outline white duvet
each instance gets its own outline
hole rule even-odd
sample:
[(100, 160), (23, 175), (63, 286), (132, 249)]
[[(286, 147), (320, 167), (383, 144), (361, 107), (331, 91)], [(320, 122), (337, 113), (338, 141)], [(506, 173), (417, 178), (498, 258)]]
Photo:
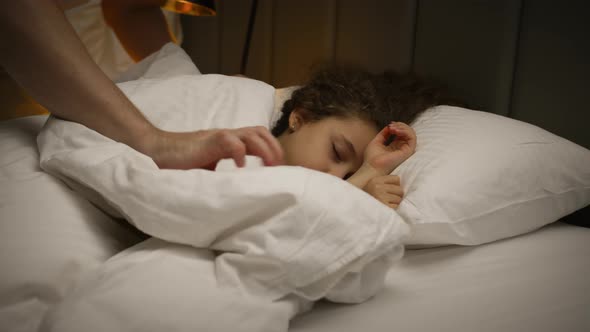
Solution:
[[(114, 217), (122, 217), (151, 238), (116, 255), (76, 282), (75, 287), (50, 308), (39, 329), (44, 331), (286, 331), (291, 317), (311, 308), (314, 301), (324, 297), (336, 302), (359, 303), (380, 292), (388, 269), (403, 255), (402, 239), (409, 233), (408, 227), (396, 213), (365, 193), (336, 177), (299, 167), (262, 167), (256, 158), (248, 158), (248, 167), (239, 170), (228, 160), (222, 161), (216, 171), (198, 170), (160, 170), (151, 159), (124, 145), (113, 141), (81, 125), (50, 117), (38, 138), (42, 169), (66, 181), (77, 192)], [(274, 88), (256, 80), (215, 75), (200, 75), (196, 69), (180, 74), (155, 75), (172, 62), (178, 61), (178, 50), (169, 47), (149, 62), (142, 78), (120, 84), (121, 88), (154, 124), (166, 130), (178, 131), (259, 125), (270, 127), (274, 116)]]

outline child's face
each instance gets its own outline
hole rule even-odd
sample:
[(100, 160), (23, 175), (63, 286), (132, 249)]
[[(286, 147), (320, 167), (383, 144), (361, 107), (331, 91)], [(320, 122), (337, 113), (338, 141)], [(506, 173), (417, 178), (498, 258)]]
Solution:
[(305, 122), (294, 112), (290, 115), (295, 118), (290, 123), (295, 125), (295, 131), (288, 130), (278, 138), (284, 151), (285, 164), (295, 166), (300, 166), (328, 173), (344, 179), (350, 176), (362, 165), (364, 152), (368, 144), (378, 133), (372, 124), (367, 121), (356, 118), (339, 118), (333, 117), (314, 122)]

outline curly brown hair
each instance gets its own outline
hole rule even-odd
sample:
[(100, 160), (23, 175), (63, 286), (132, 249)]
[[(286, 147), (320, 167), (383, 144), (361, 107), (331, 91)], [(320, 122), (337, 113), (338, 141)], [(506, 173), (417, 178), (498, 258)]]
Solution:
[(324, 65), (315, 72), (307, 83), (293, 92), (291, 98), (284, 103), (281, 110), (282, 114), (272, 130), (272, 134), (276, 137), (280, 136), (289, 127), (289, 116), (294, 109), (303, 109), (302, 115), (305, 121), (315, 122), (325, 118), (334, 116), (344, 118), (354, 117), (366, 120), (374, 124), (378, 131), (393, 121), (403, 122), (409, 124), (416, 119), (419, 114), (429, 108), (438, 105), (447, 105), (464, 106), (461, 102), (449, 96), (445, 88), (431, 80), (425, 80), (411, 73), (401, 74), (391, 71), (375, 74), (356, 66), (348, 66)]

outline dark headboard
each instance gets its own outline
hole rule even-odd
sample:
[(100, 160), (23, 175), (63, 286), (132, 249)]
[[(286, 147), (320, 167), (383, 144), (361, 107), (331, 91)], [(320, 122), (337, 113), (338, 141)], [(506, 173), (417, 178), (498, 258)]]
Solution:
[[(473, 108), (500, 114), (535, 124), (590, 149), (590, 112), (587, 100), (590, 90), (587, 80), (590, 76), (590, 2), (583, 0), (443, 0), (259, 0), (246, 75), (280, 87), (301, 83), (312, 64), (326, 60), (361, 63), (374, 72), (389, 69), (404, 71), (413, 70), (419, 74), (440, 80)], [(182, 17), (185, 36), (183, 45), (203, 72), (233, 74), (239, 73), (243, 45), (245, 38), (251, 0), (218, 0), (218, 17)]]

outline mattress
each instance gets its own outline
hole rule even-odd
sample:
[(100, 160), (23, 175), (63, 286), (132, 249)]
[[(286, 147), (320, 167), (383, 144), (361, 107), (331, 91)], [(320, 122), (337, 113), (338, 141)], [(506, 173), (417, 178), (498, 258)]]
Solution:
[(452, 246), (428, 249), (408, 250), (404, 259), (388, 273), (385, 289), (374, 298), (361, 305), (340, 305), (324, 302), (318, 303), (313, 311), (292, 320), (289, 331), (295, 332), (337, 331), (341, 332), (364, 331), (378, 332), (384, 331), (590, 331), (590, 285), (588, 277), (590, 273), (590, 229), (558, 222), (529, 234), (475, 247)]

